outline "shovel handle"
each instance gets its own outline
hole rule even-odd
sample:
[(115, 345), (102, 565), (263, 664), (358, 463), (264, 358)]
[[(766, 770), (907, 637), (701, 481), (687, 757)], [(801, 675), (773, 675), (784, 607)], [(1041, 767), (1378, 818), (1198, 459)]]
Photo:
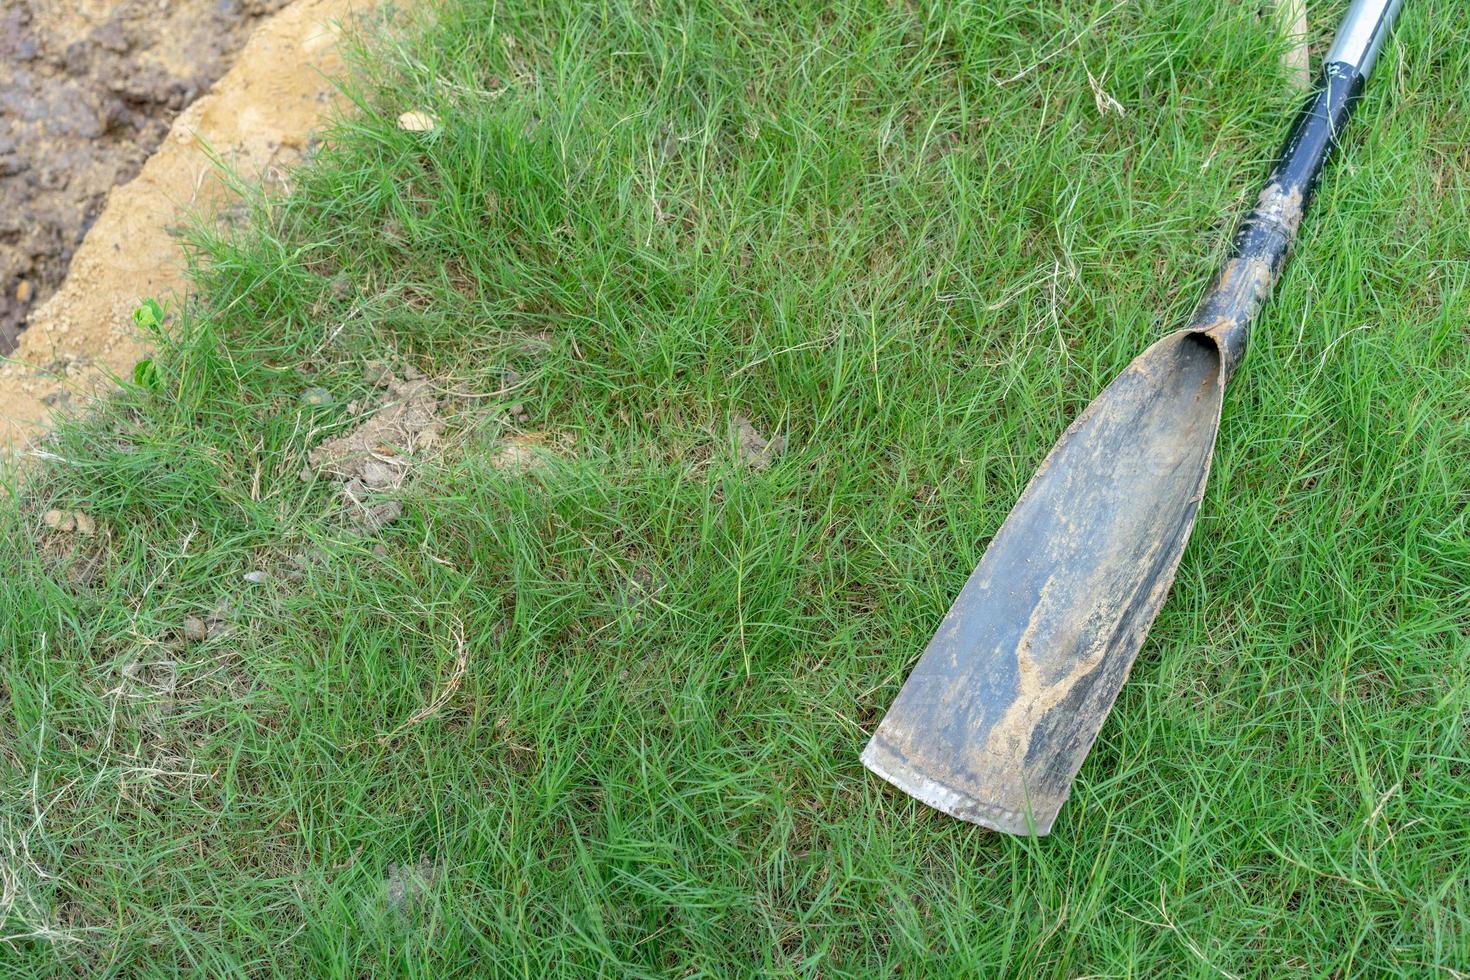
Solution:
[(1324, 59), (1324, 65), (1339, 64), (1349, 67), (1365, 78), (1370, 72), (1402, 5), (1402, 0), (1355, 0), (1340, 25), (1332, 47)]
[(1253, 210), (1244, 218), (1235, 233), (1233, 251), (1191, 320), (1187, 329), (1212, 337), (1220, 351), (1224, 376), (1228, 378), (1243, 357), (1252, 323), (1281, 273), (1319, 179), (1355, 107), (1370, 72), (1402, 4), (1402, 0), (1354, 0), (1324, 61), (1315, 89), (1298, 114)]

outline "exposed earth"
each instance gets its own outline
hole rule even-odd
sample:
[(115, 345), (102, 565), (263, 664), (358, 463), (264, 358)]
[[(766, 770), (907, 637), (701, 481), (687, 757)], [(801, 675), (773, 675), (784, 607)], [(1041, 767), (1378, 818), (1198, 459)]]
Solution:
[[(90, 74), (73, 75), (36, 55), (20, 59), (0, 55), (0, 80), (24, 74), (33, 103), (5, 88), (0, 104), (26, 108), (25, 113), (5, 109), (8, 177), (0, 178), (0, 276), (10, 323), (26, 326), (0, 359), (0, 452), (21, 451), (54, 412), (110, 387), (112, 377), (126, 377), (146, 351), (145, 341), (129, 315), (147, 297), (173, 307), (186, 289), (182, 248), (172, 232), (196, 218), (232, 221), (239, 200), (221, 165), (248, 184), (270, 192), (287, 187), (290, 169), (309, 152), (315, 133), (341, 98), (333, 83), (345, 73), (343, 33), (379, 29), (413, 4), (376, 5), (372, 0), (242, 0), (150, 0), (156, 13), (150, 24), (141, 19), (149, 9), (141, 0), (128, 0), (79, 27), (84, 17), (42, 13), (52, 0), (21, 0), (30, 7), (5, 8), (0, 24), (25, 27), (16, 40), (0, 29), (4, 51), (41, 36), (84, 36)], [(113, 35), (97, 25), (115, 25), (123, 38), (121, 54), (95, 40)], [(80, 0), (74, 10), (99, 12), (107, 0)], [(148, 47), (127, 31), (161, 39)], [(191, 39), (201, 61), (183, 59)], [(224, 73), (210, 84), (205, 62)], [(249, 36), (232, 56), (221, 37), (237, 43)], [(149, 90), (157, 97), (127, 94)]]
[(32, 311), (58, 287), (84, 234), (95, 220), (110, 189), (133, 178), (168, 131), (171, 120), (219, 77), (261, 18), (285, 5), (285, 0), (79, 0), (6, 0), (0, 12), (0, 354), (11, 352)]

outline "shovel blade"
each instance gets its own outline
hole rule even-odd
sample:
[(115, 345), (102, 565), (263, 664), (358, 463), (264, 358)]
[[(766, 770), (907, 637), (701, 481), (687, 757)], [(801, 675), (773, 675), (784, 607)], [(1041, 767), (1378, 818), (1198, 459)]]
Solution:
[(1203, 495), (1223, 401), (1224, 376), (1221, 353), (1212, 337), (1188, 330), (1166, 336), (1136, 358), (1074, 421), (1042, 464), (999, 530), (861, 756), (870, 770), (924, 803), (959, 818), (1012, 834), (1047, 834), (1170, 588)]

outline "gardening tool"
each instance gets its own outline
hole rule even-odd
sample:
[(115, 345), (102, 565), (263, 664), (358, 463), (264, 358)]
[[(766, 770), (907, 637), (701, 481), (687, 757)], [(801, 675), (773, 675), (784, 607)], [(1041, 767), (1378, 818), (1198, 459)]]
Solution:
[(1011, 834), (1048, 834), (1170, 588), (1204, 492), (1226, 384), (1243, 357), (1252, 323), (1281, 272), (1322, 169), (1334, 149), (1403, 0), (1354, 0), (1324, 62), (1316, 90), (1297, 117), (1255, 206), (1236, 231), (1233, 251), (1188, 324), (1145, 350), (1078, 416), (1047, 456), (995, 536), (861, 756), (868, 769), (923, 802), (953, 816)]

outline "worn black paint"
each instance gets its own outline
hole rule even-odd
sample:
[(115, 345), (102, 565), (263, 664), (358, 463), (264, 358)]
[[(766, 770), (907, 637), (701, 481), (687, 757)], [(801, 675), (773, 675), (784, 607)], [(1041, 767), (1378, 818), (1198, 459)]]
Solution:
[(1227, 279), (1234, 265), (1228, 263), (1190, 322), (1192, 329), (1213, 330), (1225, 356), (1227, 377), (1238, 365), (1245, 352), (1251, 324), (1269, 288), (1279, 276), (1296, 237), (1297, 228), (1310, 203), (1323, 170), (1336, 149), (1341, 135), (1359, 100), (1366, 79), (1352, 64), (1332, 63), (1324, 66), (1317, 85), (1298, 113), (1266, 182), (1261, 201), (1241, 222), (1235, 234), (1231, 259), (1246, 263), (1258, 261), (1264, 265), (1267, 277), (1264, 289), (1259, 286), (1242, 296)]

